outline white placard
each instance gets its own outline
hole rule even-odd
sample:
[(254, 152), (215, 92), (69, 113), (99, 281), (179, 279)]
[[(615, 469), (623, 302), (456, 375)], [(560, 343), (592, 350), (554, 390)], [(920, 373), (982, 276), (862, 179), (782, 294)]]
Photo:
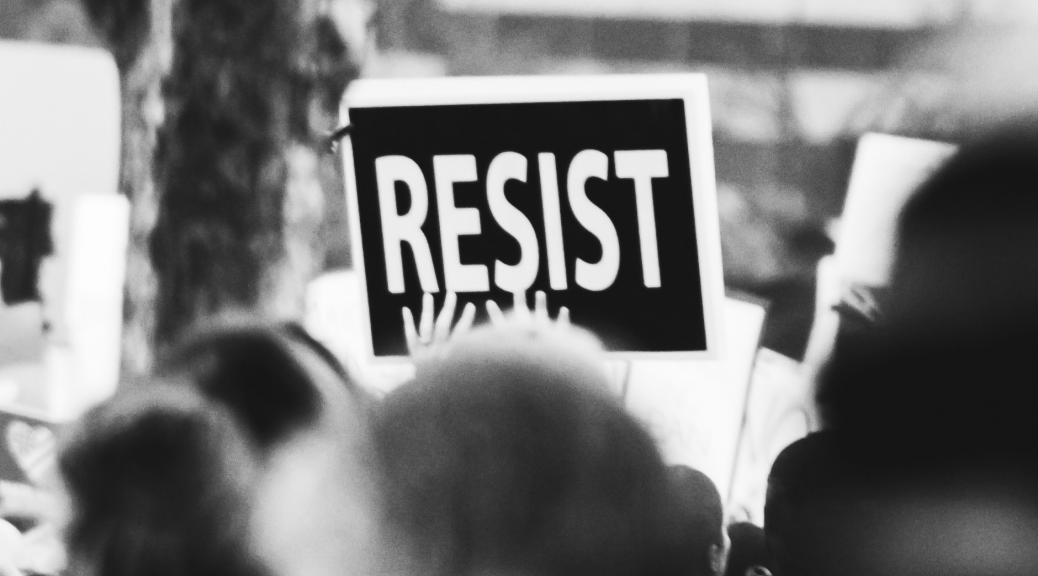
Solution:
[(628, 409), (645, 423), (659, 444), (668, 463), (688, 465), (707, 474), (714, 482), (725, 502), (728, 497), (747, 397), (747, 391), (765, 317), (765, 309), (759, 305), (727, 297), (725, 301), (725, 334), (727, 341), (725, 356), (718, 360), (656, 360), (637, 360), (632, 362), (626, 398)]
[(0, 249), (0, 265), (19, 275), (19, 289), (8, 287), (12, 301), (0, 303), (0, 399), (53, 418), (69, 418), (114, 389), (118, 374), (125, 260), (129, 210), (125, 198), (118, 196), (121, 118), (119, 76), (112, 56), (103, 50), (16, 42), (0, 42), (0, 175), (0, 227), (0, 248), (8, 250), (6, 260)]
[(917, 187), (937, 169), (957, 149), (951, 144), (879, 134), (866, 134), (859, 142), (838, 234), (835, 253), (840, 280), (882, 287), (888, 282), (893, 260), (897, 220), (903, 207)]

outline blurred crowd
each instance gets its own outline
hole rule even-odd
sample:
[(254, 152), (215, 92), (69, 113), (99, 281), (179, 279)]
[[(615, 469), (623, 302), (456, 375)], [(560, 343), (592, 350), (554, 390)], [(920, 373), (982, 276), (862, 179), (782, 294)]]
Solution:
[[(814, 392), (821, 429), (785, 448), (770, 470), (763, 526), (731, 521), (716, 485), (699, 470), (665, 463), (657, 443), (617, 397), (604, 366), (604, 348), (595, 334), (569, 323), (566, 312), (550, 319), (543, 294), (517, 294), (512, 311), (487, 310), (491, 322), (472, 326), (474, 310), (404, 310), (415, 377), (384, 397), (378, 397), (301, 325), (243, 313), (159, 327), (170, 335), (147, 371), (127, 377), (116, 394), (61, 431), (55, 501), (34, 510), (5, 511), (0, 522), (0, 576), (61, 573), (71, 576), (614, 576), (1019, 575), (1038, 573), (1038, 441), (1031, 402), (1038, 323), (1038, 123), (1018, 118), (970, 130), (953, 156), (918, 188), (899, 217), (890, 285), (869, 297), (869, 311), (843, 323)], [(297, 66), (311, 83), (289, 132), (294, 139), (322, 132), (317, 101), (341, 92), (346, 72), (329, 63), (328, 68)], [(243, 143), (216, 129), (199, 149), (189, 145), (199, 133), (186, 105), (170, 116), (182, 122), (164, 135), (167, 168), (217, 150), (214, 157)], [(200, 272), (176, 259), (225, 237), (185, 234), (194, 245), (171, 232), (151, 248), (180, 278), (239, 279), (216, 264)], [(32, 567), (21, 555), (31, 536), (60, 538), (62, 560)], [(223, 117), (257, 139), (264, 162), (286, 151), (288, 137), (264, 139)], [(232, 185), (283, 187), (294, 183), (234, 173)], [(191, 87), (195, 71), (187, 60), (176, 60), (175, 74)], [(167, 181), (195, 191), (203, 171)], [(208, 301), (201, 296), (170, 308), (198, 310)], [(247, 278), (225, 291), (260, 289)], [(156, 229), (168, 231), (179, 225), (171, 216)], [(179, 102), (210, 105), (195, 93)], [(230, 98), (223, 108), (244, 115)], [(325, 142), (297, 154), (306, 159)], [(193, 2), (201, 14), (213, 5)], [(314, 87), (328, 80), (327, 94)]]
[[(1033, 431), (1030, 396), (1038, 282), (1038, 129), (1022, 123), (969, 142), (919, 189), (900, 216), (894, 278), (872, 322), (847, 323), (817, 391), (823, 428), (785, 449), (770, 472), (764, 527), (727, 523), (717, 489), (705, 475), (686, 467), (665, 465), (652, 439), (611, 392), (595, 335), (548, 315), (542, 294), (530, 312), (522, 295), (508, 314), (492, 314), (493, 323), (452, 330), (454, 308), (434, 319), (429, 308), (409, 337), (417, 366), (414, 380), (377, 400), (301, 327), (243, 318), (197, 327), (159, 359), (153, 373), (86, 414), (68, 433), (58, 460), (67, 507), (62, 522), (69, 574), (295, 574), (586, 575), (1027, 574), (1038, 570), (1038, 440)], [(3, 574), (18, 574), (4, 557)]]

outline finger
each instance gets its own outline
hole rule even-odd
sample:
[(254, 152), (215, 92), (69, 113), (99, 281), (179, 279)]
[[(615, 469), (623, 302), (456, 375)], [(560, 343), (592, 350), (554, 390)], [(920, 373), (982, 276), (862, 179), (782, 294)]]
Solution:
[(446, 341), (450, 334), (456, 306), (457, 299), (455, 292), (448, 292), (443, 307), (436, 319), (434, 328), (433, 339), (436, 342), (442, 342)]
[(570, 312), (568, 308), (564, 306), (560, 308), (558, 317), (556, 321), (556, 325), (562, 328), (566, 328), (570, 326)]
[(476, 306), (470, 302), (464, 308), (460, 318), (453, 332), (456, 335), (465, 333), (470, 329), (474, 321), (476, 310)]
[(518, 321), (529, 321), (531, 318), (531, 314), (528, 306), (525, 292), (513, 292), (513, 313)]
[(413, 315), (410, 309), (403, 306), (402, 311), (405, 337), (409, 353), (413, 356), (419, 347), (419, 338), (415, 326)]
[(421, 317), (418, 333), (422, 343), (429, 343), (432, 337), (432, 332), (434, 313), (434, 304), (432, 294), (426, 293), (423, 298)]
[(504, 315), (494, 300), (488, 300), (486, 304), (486, 309), (492, 325), (497, 326), (503, 326), (506, 322)]
[(535, 295), (534, 322), (540, 326), (546, 326), (550, 323), (550, 319), (546, 302), (546, 294), (542, 291), (537, 291)]

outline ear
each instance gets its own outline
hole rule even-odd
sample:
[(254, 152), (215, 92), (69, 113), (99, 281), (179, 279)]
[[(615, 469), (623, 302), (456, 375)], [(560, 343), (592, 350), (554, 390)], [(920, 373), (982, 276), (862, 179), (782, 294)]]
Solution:
[(722, 546), (715, 544), (711, 544), (708, 551), (710, 568), (712, 574), (716, 576), (723, 576), (726, 566), (726, 550)]
[(728, 555), (731, 547), (731, 543), (726, 529), (722, 529), (722, 544), (711, 544), (708, 551), (709, 556), (710, 568), (712, 572), (715, 576), (723, 576), (726, 570)]

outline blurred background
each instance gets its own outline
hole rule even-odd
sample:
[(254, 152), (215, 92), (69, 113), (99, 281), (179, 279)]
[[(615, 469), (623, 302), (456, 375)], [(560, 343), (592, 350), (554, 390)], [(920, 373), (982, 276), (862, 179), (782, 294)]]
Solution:
[[(763, 345), (794, 359), (802, 358), (812, 320), (815, 265), (820, 256), (832, 250), (831, 237), (841, 212), (857, 137), (868, 130), (952, 141), (976, 127), (1013, 116), (1032, 106), (1038, 93), (1038, 4), (1028, 0), (539, 0), (331, 0), (361, 46), (362, 77), (401, 77), (699, 71), (709, 73), (727, 286), (771, 301)], [(0, 5), (0, 38), (89, 46), (106, 45), (81, 3), (76, 0), (4, 0)], [(326, 197), (328, 245), (325, 268), (349, 267), (343, 197), (333, 193)]]
[[(859, 137), (870, 131), (955, 143), (975, 132), (1038, 111), (1038, 2), (1031, 0), (525, 0), (300, 0), (298, 4), (330, 11), (352, 63), (319, 72), (332, 79), (306, 98), (337, 98), (348, 77), (404, 77), (705, 72), (709, 80), (726, 288), (767, 304), (759, 355), (747, 351), (747, 372), (756, 358), (745, 402), (735, 475), (750, 479), (722, 486), (745, 519), (760, 521), (765, 477), (777, 452), (810, 429), (810, 374), (800, 370), (819, 303), (817, 275), (820, 259), (834, 251)], [(127, 258), (121, 364), (124, 375), (145, 372), (157, 343), (179, 329), (166, 318), (186, 324), (229, 303), (251, 305), (272, 316), (299, 318), (307, 284), (319, 275), (351, 268), (341, 163), (286, 145), (287, 183), (272, 195), (260, 190), (235, 200), (273, 218), (254, 222), (233, 203), (214, 216), (190, 186), (158, 194), (153, 166), (156, 132), (164, 119), (164, 96), (180, 103), (192, 95), (176, 91), (191, 82), (171, 63), (188, 34), (169, 21), (173, 0), (0, 0), (0, 39), (104, 49), (113, 54), (120, 81), (122, 147), (118, 192), (130, 199), (129, 254)], [(302, 132), (325, 133), (335, 126), (335, 101), (301, 108), (310, 114)], [(158, 225), (172, 227), (168, 237), (184, 241), (157, 252), (150, 239)], [(178, 263), (196, 257), (192, 249), (229, 245), (203, 253), (196, 268)], [(172, 128), (166, 134), (189, 149), (191, 134)], [(253, 263), (242, 274), (226, 273), (225, 262)], [(180, 0), (187, 10), (205, 11), (205, 2)], [(245, 230), (227, 240), (225, 225)], [(263, 95), (263, 84), (248, 87)]]

